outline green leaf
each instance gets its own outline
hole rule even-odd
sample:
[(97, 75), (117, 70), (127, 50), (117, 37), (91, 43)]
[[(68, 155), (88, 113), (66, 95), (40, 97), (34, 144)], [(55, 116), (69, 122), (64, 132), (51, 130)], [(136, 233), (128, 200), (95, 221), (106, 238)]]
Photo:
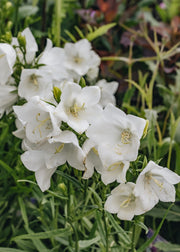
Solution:
[(136, 220), (135, 222), (135, 226), (136, 225), (140, 227), (145, 230), (146, 235), (147, 234), (149, 230), (147, 226), (142, 222), (138, 220)]
[(106, 214), (108, 218), (108, 219), (111, 223), (113, 227), (117, 233), (120, 239), (125, 245), (129, 245), (130, 247), (131, 241), (131, 240), (129, 236), (127, 235), (126, 231), (122, 228), (121, 227), (110, 213), (106, 212)]
[(29, 224), (27, 215), (25, 205), (22, 198), (20, 197), (18, 197), (18, 199), (21, 211), (22, 217), (26, 227), (29, 227)]
[(94, 31), (87, 34), (86, 37), (89, 41), (91, 41), (97, 38), (98, 37), (102, 36), (103, 35), (110, 29), (116, 25), (116, 23), (109, 23), (111, 24), (104, 25), (98, 28)]
[(77, 188), (82, 188), (83, 185), (76, 179), (73, 177), (59, 170), (57, 170), (56, 173), (65, 178), (69, 181), (73, 183)]
[(80, 240), (79, 243), (79, 248), (86, 248), (96, 243), (100, 240), (100, 237), (98, 236), (94, 238), (89, 240)]
[(0, 252), (26, 252), (23, 250), (16, 249), (10, 248), (8, 248), (0, 247)]
[(166, 218), (169, 211), (173, 205), (172, 203), (167, 210), (164, 216), (157, 229), (154, 233), (152, 237), (145, 242), (138, 250), (137, 248), (137, 252), (144, 252), (147, 247), (152, 243), (160, 231), (161, 228)]
[(174, 244), (167, 242), (157, 242), (154, 246), (159, 249), (160, 249), (164, 252), (169, 252), (169, 251), (171, 252), (176, 252), (174, 251), (179, 252), (180, 252), (180, 245)]
[(48, 231), (41, 232), (37, 233), (26, 234), (14, 237), (12, 240), (17, 241), (15, 240), (28, 239), (32, 239), (30, 240), (39, 239), (43, 239), (54, 238), (56, 236), (61, 237), (68, 236), (72, 234), (72, 229), (71, 227), (67, 227), (69, 228), (56, 229)]

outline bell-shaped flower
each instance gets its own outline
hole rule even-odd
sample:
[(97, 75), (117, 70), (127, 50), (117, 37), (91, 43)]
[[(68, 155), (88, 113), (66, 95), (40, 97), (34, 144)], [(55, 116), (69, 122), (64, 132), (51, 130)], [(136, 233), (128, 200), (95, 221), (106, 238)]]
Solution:
[(13, 72), (13, 68), (16, 58), (16, 53), (13, 47), (10, 45), (6, 43), (0, 43), (0, 70), (1, 68), (0, 75), (0, 85), (4, 85), (6, 83)]
[(100, 87), (101, 91), (101, 98), (99, 103), (103, 106), (101, 107), (105, 107), (108, 103), (112, 103), (114, 106), (116, 103), (115, 97), (114, 95), (117, 90), (119, 84), (116, 81), (108, 82), (104, 79), (100, 80), (96, 83), (96, 86)]
[(66, 43), (64, 48), (65, 52), (65, 58), (64, 65), (66, 68), (75, 72), (79, 75), (81, 76), (87, 74), (90, 69), (94, 68), (95, 65), (99, 66), (100, 64), (100, 58), (92, 49), (90, 42), (86, 39), (82, 39), (75, 43)]
[(100, 106), (98, 104), (100, 97), (100, 90), (98, 87), (90, 86), (92, 87), (87, 86), (83, 88), (81, 88), (78, 84), (69, 82), (65, 84), (67, 85), (63, 88), (61, 96), (61, 100), (57, 107), (56, 108), (55, 112), (57, 117), (68, 124), (70, 127), (80, 134), (84, 132), (88, 127), (91, 122), (95, 120), (101, 114), (102, 110)]
[(108, 184), (113, 182), (116, 181), (120, 183), (125, 183), (126, 181), (126, 173), (129, 167), (129, 162), (127, 161), (122, 161), (114, 162), (113, 164), (113, 160), (108, 158), (109, 157), (102, 161), (99, 155), (96, 144), (89, 139), (87, 139), (83, 145), (82, 149), (85, 153), (86, 157), (84, 161), (85, 168), (85, 172), (83, 176), (84, 180), (89, 178), (93, 175), (94, 169), (94, 167), (97, 171), (97, 172), (101, 174), (101, 178), (104, 184)]
[(108, 104), (104, 110), (103, 117), (99, 118), (87, 129), (86, 134), (88, 137), (98, 145), (98, 151), (101, 158), (103, 160), (107, 159), (114, 160), (113, 162), (117, 162), (125, 160), (128, 161), (134, 161), (137, 157), (140, 144), (140, 138), (142, 137), (144, 129), (146, 124), (146, 120), (132, 115), (127, 115), (121, 110), (117, 108), (112, 104)]
[(61, 122), (56, 120), (55, 116), (54, 118), (54, 113), (55, 107), (43, 101), (37, 96), (35, 96), (30, 99), (27, 103), (21, 106), (14, 106), (13, 108), (15, 113), (17, 117), (25, 126), (25, 130), (27, 139), (31, 142), (33, 143), (37, 143), (44, 140), (49, 138), (52, 136), (57, 135), (61, 132), (60, 128), (60, 124)]
[(165, 202), (174, 202), (175, 200), (175, 189), (174, 184), (176, 184), (180, 182), (180, 176), (179, 176), (175, 173), (167, 168), (162, 167), (158, 165), (152, 161), (151, 160), (139, 175), (137, 179), (136, 184), (134, 191), (135, 195), (139, 196), (142, 200), (145, 205), (152, 204), (157, 204), (159, 200)]
[(43, 191), (47, 190), (50, 186), (50, 181), (51, 177), (56, 170), (58, 166), (62, 165), (67, 162), (73, 167), (79, 170), (84, 170), (84, 166), (83, 162), (84, 158), (84, 153), (80, 147), (77, 138), (75, 134), (69, 131), (64, 131), (56, 137), (50, 138), (48, 143), (48, 141), (43, 142), (37, 149), (29, 150), (21, 155), (21, 159), (26, 168), (30, 170), (35, 172), (35, 176), (38, 184), (41, 190)]
[(44, 51), (41, 54), (37, 63), (42, 65), (40, 68), (46, 71), (51, 72), (53, 83), (56, 82), (58, 82), (67, 79), (73, 79), (69, 72), (67, 70), (64, 65), (65, 55), (64, 49), (63, 48), (55, 47), (52, 46), (52, 41), (48, 39), (47, 40), (47, 44)]
[(135, 184), (131, 182), (129, 182), (125, 184), (121, 184), (111, 191), (111, 194), (107, 199), (104, 206), (105, 210), (106, 210), (111, 213), (117, 213), (117, 217), (122, 220), (132, 220), (135, 214), (136, 215), (140, 215), (151, 209), (144, 208), (144, 206), (140, 198), (134, 195), (133, 191), (135, 186)]
[[(30, 64), (32, 63), (35, 58), (36, 54), (37, 50), (38, 52), (38, 47), (35, 39), (30, 29), (27, 27), (22, 31), (21, 35), (25, 37), (26, 43), (26, 51), (25, 58), (27, 63)], [(19, 60), (23, 63), (25, 63), (24, 60), (23, 54), (19, 48), (16, 48), (16, 50)], [(19, 46), (19, 44), (17, 38), (14, 37), (12, 41), (12, 45)]]
[(28, 100), (34, 96), (38, 96), (47, 101), (48, 100), (53, 96), (52, 91), (53, 87), (52, 83), (51, 74), (48, 72), (44, 70), (40, 69), (23, 69), (22, 73), (21, 74), (21, 79), (18, 88), (18, 92), (19, 96)]
[(7, 85), (0, 85), (0, 119), (3, 116), (4, 112), (8, 113), (12, 110), (12, 106), (14, 105), (18, 98), (18, 97), (17, 93), (16, 88), (15, 86)]

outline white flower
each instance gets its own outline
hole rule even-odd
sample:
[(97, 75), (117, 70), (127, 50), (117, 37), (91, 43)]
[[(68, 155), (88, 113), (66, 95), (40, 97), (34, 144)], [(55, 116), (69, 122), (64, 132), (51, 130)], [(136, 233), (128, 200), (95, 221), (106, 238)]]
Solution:
[(94, 172), (94, 168), (98, 169), (99, 170), (103, 170), (103, 165), (98, 153), (96, 145), (89, 139), (87, 139), (84, 143), (82, 147), (83, 150), (85, 154), (85, 161), (84, 159), (85, 171), (83, 177), (84, 179), (88, 179), (92, 176)]
[(52, 81), (50, 73), (44, 70), (40, 69), (23, 69), (22, 73), (21, 74), (21, 79), (18, 88), (18, 92), (19, 96), (24, 98), (27, 100), (34, 96), (39, 96), (44, 99), (46, 100), (50, 99), (51, 96), (52, 98), (52, 90), (53, 88)]
[(38, 63), (40, 64), (44, 64), (44, 66), (39, 67), (44, 70), (49, 71), (51, 72), (52, 78), (56, 83), (56, 81), (58, 82), (63, 80), (72, 78), (68, 71), (67, 70), (64, 65), (65, 55), (64, 48), (52, 47), (52, 42), (48, 38), (47, 43), (45, 49), (40, 56), (39, 59)]
[(134, 161), (137, 157), (140, 144), (140, 139), (142, 136), (146, 122), (144, 119), (131, 115), (127, 115), (122, 111), (111, 104), (108, 104), (104, 110), (103, 117), (99, 118), (87, 129), (86, 134), (88, 137), (98, 145), (98, 151), (100, 156), (102, 160), (109, 159), (114, 161), (112, 162), (117, 162), (125, 160), (128, 161)]
[(13, 68), (16, 58), (16, 53), (12, 46), (8, 44), (4, 43), (0, 43), (0, 70), (1, 68), (0, 75), (0, 85), (4, 85), (6, 83), (13, 72)]
[[(32, 62), (35, 58), (36, 52), (38, 51), (38, 47), (35, 39), (30, 29), (27, 26), (27, 28), (23, 30), (21, 34), (25, 37), (26, 41), (26, 56), (25, 54), (26, 62), (29, 64), (33, 63)], [(22, 52), (17, 48), (16, 47), (16, 51), (20, 61), (24, 63), (23, 56)], [(19, 46), (19, 44), (17, 38), (13, 38), (12, 43), (12, 45)]]
[(66, 161), (73, 167), (79, 170), (84, 170), (83, 159), (84, 161), (84, 154), (82, 150), (79, 145), (77, 138), (72, 132), (68, 131), (63, 131), (60, 135), (49, 140), (49, 142), (45, 142), (36, 149), (27, 151), (21, 155), (21, 159), (26, 168), (30, 170), (35, 172), (35, 176), (38, 184), (42, 191), (47, 190), (50, 186), (50, 181), (51, 177), (59, 165), (63, 165)]
[(100, 62), (100, 59), (98, 55), (92, 50), (90, 42), (86, 39), (83, 39), (75, 43), (66, 43), (64, 48), (65, 52), (65, 59), (64, 64), (66, 68), (73, 71), (82, 76), (83, 75), (87, 74), (89, 70), (97, 66), (99, 66)]
[(54, 112), (55, 107), (43, 101), (37, 96), (35, 96), (30, 99), (27, 103), (22, 106), (15, 106), (13, 107), (14, 111), (17, 116), (17, 117), (25, 126), (25, 130), (27, 139), (31, 142), (33, 143), (37, 143), (55, 135), (58, 135), (61, 131), (59, 127), (61, 122), (57, 122), (53, 114)]
[(96, 144), (89, 139), (87, 139), (83, 145), (82, 149), (85, 153), (86, 157), (84, 161), (85, 168), (85, 172), (83, 176), (84, 180), (89, 178), (93, 175), (94, 169), (94, 168), (101, 174), (101, 178), (104, 184), (108, 184), (114, 182), (116, 179), (118, 183), (122, 183), (126, 182), (126, 173), (129, 167), (129, 162), (127, 161), (120, 161), (113, 163), (113, 160), (112, 160), (108, 158), (102, 161), (99, 155)]
[(135, 195), (136, 195), (142, 198), (143, 202), (146, 206), (149, 204), (153, 204), (153, 205), (157, 204), (160, 199), (160, 201), (169, 202), (174, 202), (175, 200), (175, 189), (173, 185), (179, 183), (180, 181), (180, 176), (179, 176), (175, 173), (167, 168), (162, 167), (156, 164), (152, 161), (150, 161), (145, 168), (139, 175), (136, 182), (136, 186), (134, 190)]
[(68, 82), (70, 83), (66, 83), (66, 86), (63, 88), (61, 96), (61, 100), (57, 107), (56, 108), (56, 116), (60, 118), (62, 121), (67, 122), (68, 125), (80, 134), (84, 132), (88, 127), (90, 123), (96, 119), (102, 111), (100, 106), (98, 104), (100, 97), (100, 89), (97, 87), (89, 87), (89, 86), (82, 88), (77, 84)]
[(101, 98), (99, 103), (104, 107), (109, 103), (112, 103), (114, 106), (116, 103), (116, 101), (114, 95), (117, 90), (119, 84), (116, 81), (108, 82), (104, 79), (100, 80), (96, 83), (96, 86), (100, 87), (101, 91)]
[(121, 184), (114, 189), (112, 190), (111, 194), (107, 199), (104, 206), (105, 210), (106, 210), (111, 213), (117, 213), (117, 217), (122, 220), (133, 220), (131, 219), (135, 216), (133, 215), (139, 215), (144, 213), (150, 209), (145, 209), (139, 197), (135, 196), (133, 192), (135, 185), (134, 183), (130, 182), (129, 182), (125, 184)]
[(15, 86), (7, 85), (0, 85), (0, 119), (3, 116), (4, 112), (9, 113), (12, 109), (12, 105), (14, 105), (17, 100), (18, 97), (16, 92), (16, 88)]

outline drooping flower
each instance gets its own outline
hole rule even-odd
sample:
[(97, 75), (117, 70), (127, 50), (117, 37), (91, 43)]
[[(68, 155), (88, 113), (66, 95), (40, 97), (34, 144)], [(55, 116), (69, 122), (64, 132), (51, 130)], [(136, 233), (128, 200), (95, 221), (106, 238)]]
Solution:
[(158, 165), (152, 161), (150, 161), (144, 169), (139, 175), (137, 179), (136, 184), (134, 191), (135, 195), (136, 195), (142, 198), (142, 200), (145, 205), (152, 204), (157, 204), (159, 200), (165, 202), (174, 202), (175, 200), (175, 189), (174, 184), (176, 184), (180, 182), (180, 176), (179, 176), (175, 173), (167, 168), (162, 167)]
[(26, 136), (29, 141), (33, 143), (37, 143), (49, 138), (52, 136), (57, 135), (61, 132), (60, 127), (60, 121), (57, 121), (53, 114), (55, 109), (55, 107), (41, 100), (39, 96), (33, 96), (27, 103), (22, 106), (15, 106), (13, 107), (15, 114), (16, 114), (18, 119), (25, 125), (25, 130)]
[(135, 186), (135, 184), (131, 182), (129, 182), (125, 184), (121, 184), (111, 191), (111, 194), (107, 199), (104, 206), (105, 210), (106, 210), (111, 213), (117, 213), (117, 217), (122, 220), (132, 220), (133, 216), (135, 215), (139, 215), (144, 213), (150, 209), (144, 207), (140, 198), (136, 196), (135, 196), (133, 191)]
[(64, 66), (68, 69), (75, 72), (79, 75), (81, 76), (87, 74), (89, 70), (95, 67), (95, 66), (99, 66), (100, 62), (100, 58), (92, 49), (90, 42), (86, 39), (82, 39), (75, 43), (66, 43), (64, 48), (65, 52), (65, 57)]
[(108, 103), (112, 103), (114, 106), (116, 103), (116, 101), (114, 95), (117, 90), (119, 84), (116, 81), (108, 82), (104, 79), (100, 80), (96, 83), (96, 86), (100, 87), (101, 91), (101, 98), (99, 103), (103, 106), (101, 107), (105, 107)]
[(103, 116), (95, 122), (87, 129), (86, 134), (88, 137), (98, 145), (98, 151), (101, 158), (103, 160), (107, 159), (114, 160), (113, 162), (117, 162), (125, 160), (128, 161), (134, 161), (137, 157), (140, 144), (140, 138), (142, 137), (144, 129), (146, 124), (146, 120), (142, 119), (142, 118), (131, 115), (127, 115), (121, 110), (117, 108), (112, 104), (108, 104), (104, 110)]
[(100, 97), (100, 89), (97, 87), (91, 87), (87, 86), (83, 88), (81, 88), (78, 84), (69, 82), (65, 86), (62, 91), (61, 97), (61, 101), (60, 102), (56, 108), (55, 112), (57, 117), (68, 124), (68, 125), (80, 134), (84, 132), (88, 127), (90, 123), (96, 119), (98, 117), (102, 110), (100, 106), (98, 104)]
[(38, 96), (42, 98), (47, 101), (48, 100), (53, 96), (52, 94), (53, 84), (52, 86), (52, 81), (50, 73), (44, 70), (40, 69), (23, 69), (23, 70), (21, 74), (21, 79), (18, 88), (18, 92), (19, 96), (28, 100), (34, 96)]
[(0, 85), (2, 85), (6, 84), (6, 83), (13, 72), (13, 68), (16, 58), (16, 53), (12, 46), (6, 43), (0, 43), (0, 70), (1, 68), (0, 75)]
[(15, 86), (7, 85), (0, 85), (0, 119), (3, 116), (4, 112), (9, 113), (12, 109), (12, 105), (14, 105), (17, 100), (18, 96), (17, 95), (16, 88)]
[(79, 170), (84, 170), (83, 159), (84, 161), (84, 154), (82, 150), (79, 145), (77, 138), (72, 132), (68, 131), (64, 131), (56, 137), (54, 137), (44, 142), (40, 145), (36, 149), (28, 150), (21, 155), (21, 159), (26, 168), (30, 170), (35, 172), (35, 176), (38, 184), (41, 190), (43, 191), (47, 190), (50, 186), (50, 181), (51, 177), (56, 170), (58, 166), (62, 165), (67, 162), (73, 167)]

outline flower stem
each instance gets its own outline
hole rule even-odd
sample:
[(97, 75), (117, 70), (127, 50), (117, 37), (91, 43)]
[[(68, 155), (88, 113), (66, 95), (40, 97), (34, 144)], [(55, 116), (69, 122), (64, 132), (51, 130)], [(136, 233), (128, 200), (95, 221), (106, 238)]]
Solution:
[(106, 250), (104, 251), (109, 252), (109, 247), (108, 234), (108, 230), (106, 221), (105, 210), (103, 210), (103, 219), (105, 231), (106, 239)]

